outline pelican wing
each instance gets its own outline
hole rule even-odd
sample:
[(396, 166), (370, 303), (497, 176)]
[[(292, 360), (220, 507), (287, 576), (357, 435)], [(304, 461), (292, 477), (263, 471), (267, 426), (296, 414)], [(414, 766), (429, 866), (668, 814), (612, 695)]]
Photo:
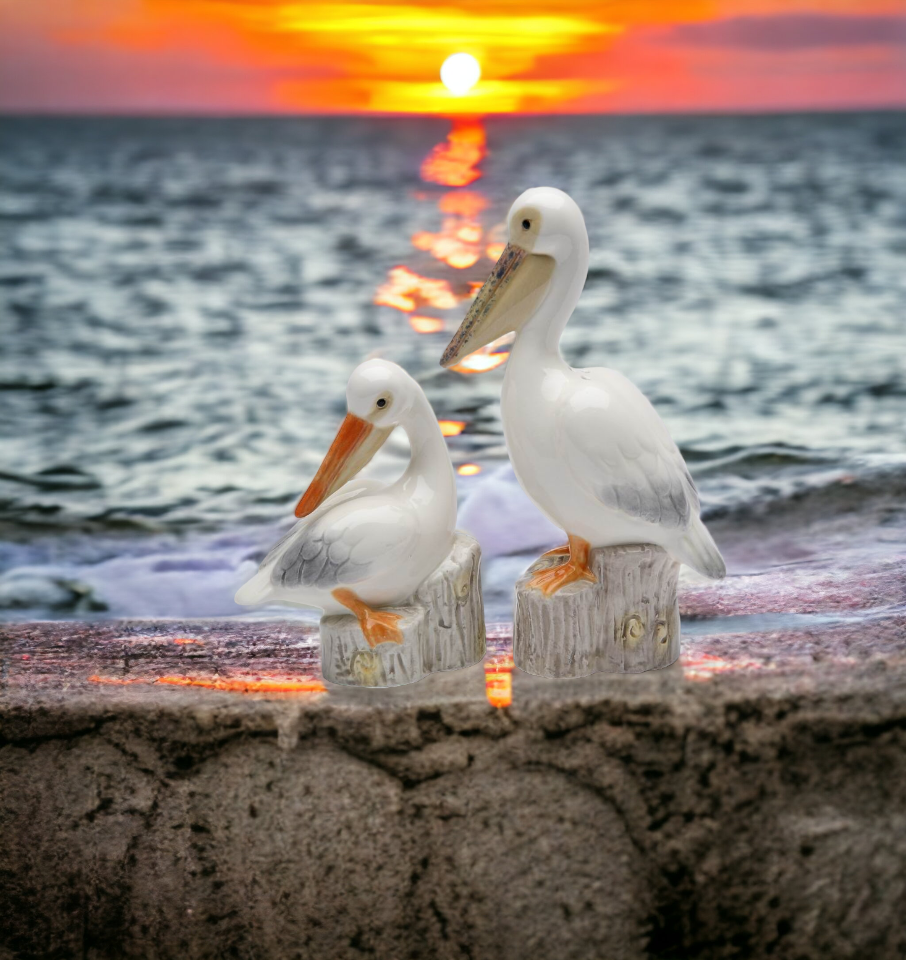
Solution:
[(274, 586), (289, 588), (305, 586), (331, 590), (340, 586), (350, 586), (372, 577), (381, 568), (391, 568), (411, 552), (417, 541), (417, 522), (413, 512), (393, 497), (376, 494), (366, 497), (353, 497), (315, 515), (314, 519), (297, 528), (266, 560), (273, 558), (270, 579)]
[(297, 521), (269, 551), (259, 566), (259, 572), (274, 564), (287, 548), (289, 541), (297, 541), (304, 533), (305, 529), (313, 523), (326, 512), (340, 504), (366, 494), (383, 489), (385, 485), (373, 479), (361, 478), (353, 480), (346, 484), (330, 497), (325, 500), (313, 513)]
[(695, 486), (680, 452), (654, 408), (643, 394), (623, 375), (608, 369), (599, 368), (580, 372), (579, 383), (562, 411), (561, 436), (563, 458), (577, 482), (587, 489), (605, 506), (633, 518), (684, 531), (699, 513), (700, 503)]

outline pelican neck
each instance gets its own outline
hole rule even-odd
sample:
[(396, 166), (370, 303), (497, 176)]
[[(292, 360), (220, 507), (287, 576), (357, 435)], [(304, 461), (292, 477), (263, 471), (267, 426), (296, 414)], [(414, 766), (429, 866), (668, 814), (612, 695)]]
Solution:
[(400, 424), (405, 431), (409, 440), (411, 453), (409, 464), (401, 479), (402, 484), (421, 478), (428, 481), (430, 487), (441, 490), (445, 487), (455, 503), (455, 480), (445, 441), (431, 407), (424, 395), (420, 393), (408, 415)]
[(512, 349), (508, 367), (523, 357), (530, 357), (534, 362), (549, 365), (564, 364), (560, 351), (560, 341), (564, 330), (578, 302), (586, 280), (588, 268), (588, 244), (586, 236), (583, 243), (574, 243), (570, 252), (556, 262), (549, 290), (535, 312), (518, 332)]

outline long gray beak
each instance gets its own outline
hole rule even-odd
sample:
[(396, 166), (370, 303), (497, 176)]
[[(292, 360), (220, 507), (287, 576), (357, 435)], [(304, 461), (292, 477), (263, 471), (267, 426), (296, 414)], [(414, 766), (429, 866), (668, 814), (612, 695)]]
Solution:
[(528, 255), (527, 250), (508, 242), (492, 272), (477, 294), (465, 318), (444, 352), (440, 365), (448, 369), (466, 357), (514, 328), (497, 331), (499, 324), (495, 322), (498, 305), (508, 285)]

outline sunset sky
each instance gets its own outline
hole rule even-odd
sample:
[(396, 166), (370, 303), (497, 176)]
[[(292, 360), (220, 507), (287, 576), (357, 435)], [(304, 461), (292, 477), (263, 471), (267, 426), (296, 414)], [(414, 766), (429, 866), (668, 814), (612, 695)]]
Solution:
[[(706, 0), (488, 0), (443, 4), (401, 0), (307, 3), (290, 0), (0, 0), (0, 111), (134, 113), (419, 113), (721, 111), (906, 106), (906, 5), (903, 0), (739, 0), (735, 3)], [(468, 95), (455, 97), (439, 82), (439, 67), (448, 54), (471, 52), (481, 63), (483, 77)]]

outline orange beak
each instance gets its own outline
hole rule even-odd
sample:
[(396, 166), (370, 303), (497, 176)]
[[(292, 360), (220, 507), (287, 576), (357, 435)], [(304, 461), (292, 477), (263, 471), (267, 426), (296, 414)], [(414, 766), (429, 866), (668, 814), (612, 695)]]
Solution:
[(309, 515), (328, 497), (364, 468), (383, 444), (392, 430), (377, 428), (372, 424), (352, 414), (347, 414), (329, 450), (311, 483), (296, 505), (295, 516), (301, 518)]

